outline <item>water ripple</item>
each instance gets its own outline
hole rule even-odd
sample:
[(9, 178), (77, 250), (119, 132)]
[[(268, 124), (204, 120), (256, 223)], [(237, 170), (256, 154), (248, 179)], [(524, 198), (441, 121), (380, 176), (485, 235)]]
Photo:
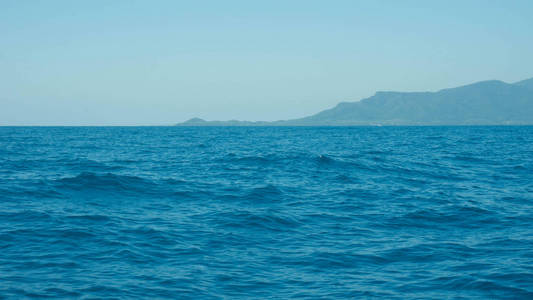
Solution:
[(0, 298), (101, 298), (120, 299), (143, 298), (227, 299), (240, 298), (383, 298), (532, 299), (533, 291), (533, 127), (478, 127), (208, 128), (167, 127), (21, 128), (0, 127)]

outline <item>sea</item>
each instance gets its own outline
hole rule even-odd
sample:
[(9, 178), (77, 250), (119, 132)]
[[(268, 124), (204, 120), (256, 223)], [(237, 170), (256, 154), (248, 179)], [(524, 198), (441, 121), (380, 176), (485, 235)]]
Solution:
[(97, 299), (533, 299), (533, 126), (468, 127), (0, 127), (0, 299), (64, 298)]

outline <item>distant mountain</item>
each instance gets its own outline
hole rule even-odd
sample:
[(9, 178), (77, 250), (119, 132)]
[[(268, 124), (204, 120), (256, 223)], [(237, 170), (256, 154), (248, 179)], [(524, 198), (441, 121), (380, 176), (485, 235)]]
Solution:
[(270, 122), (228, 121), (206, 121), (196, 118), (177, 125), (184, 126), (339, 126), (362, 125), (510, 125), (533, 124), (533, 78), (512, 84), (496, 80), (480, 82), (455, 88), (445, 89), (435, 92), (378, 92), (373, 96), (357, 102), (343, 102), (334, 107), (311, 116), (299, 119)]
[(524, 87), (531, 89), (533, 89), (533, 78), (525, 80), (515, 83), (515, 85), (516, 85)]

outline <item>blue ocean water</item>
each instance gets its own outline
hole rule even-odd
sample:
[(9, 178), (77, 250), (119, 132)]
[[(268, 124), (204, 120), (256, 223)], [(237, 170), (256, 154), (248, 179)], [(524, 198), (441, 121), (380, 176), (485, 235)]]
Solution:
[(145, 298), (149, 299), (322, 298), (504, 298), (533, 299), (533, 127), (264, 127), (193, 128), (181, 127), (0, 127), (0, 298)]

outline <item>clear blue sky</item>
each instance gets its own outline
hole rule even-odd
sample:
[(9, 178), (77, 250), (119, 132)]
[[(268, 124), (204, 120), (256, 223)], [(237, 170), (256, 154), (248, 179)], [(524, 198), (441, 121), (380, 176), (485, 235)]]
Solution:
[(395, 90), (399, 91), (434, 90), (490, 79), (512, 82), (533, 77), (533, 1), (476, 0), (444, 1), (272, 1), (131, 1), (110, 0), (72, 1), (0, 0), (0, 125), (166, 125), (196, 117), (224, 120), (228, 119), (271, 120), (301, 117), (333, 106), (342, 101), (356, 101), (372, 95), (376, 90)]

